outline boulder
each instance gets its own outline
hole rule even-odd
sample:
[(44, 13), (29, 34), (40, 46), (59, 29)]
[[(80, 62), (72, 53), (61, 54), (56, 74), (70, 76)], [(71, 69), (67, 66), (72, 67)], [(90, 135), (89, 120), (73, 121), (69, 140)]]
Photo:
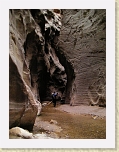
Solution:
[(9, 131), (9, 135), (12, 136), (10, 135), (15, 136), (16, 136), (28, 139), (32, 139), (33, 138), (33, 134), (31, 133), (27, 130), (25, 130), (19, 127), (13, 127), (15, 128), (11, 128)]
[(18, 138), (23, 139), (54, 139), (50, 137), (49, 137), (45, 134), (44, 133), (40, 134), (35, 134), (31, 133), (27, 130), (23, 130), (25, 129), (18, 127), (14, 127), (9, 130), (9, 135), (10, 139), (14, 139)]

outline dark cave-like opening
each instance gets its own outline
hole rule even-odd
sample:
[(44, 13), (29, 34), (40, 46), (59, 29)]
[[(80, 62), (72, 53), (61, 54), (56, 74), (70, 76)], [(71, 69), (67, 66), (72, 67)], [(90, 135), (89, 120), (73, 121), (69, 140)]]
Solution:
[[(45, 31), (45, 19), (41, 11), (32, 9), (30, 11), (33, 17), (37, 23), (40, 27), (44, 41), (44, 43), (40, 42), (38, 35), (34, 31), (29, 34), (28, 35), (24, 44), (25, 54), (27, 61), (29, 64), (30, 73), (32, 90), (36, 90), (38, 91), (33, 91), (37, 94), (35, 95), (37, 99), (39, 98), (41, 102), (45, 100), (51, 100), (51, 94), (54, 90), (55, 91), (59, 92), (59, 97), (64, 98), (66, 103), (70, 103), (71, 98), (72, 94), (72, 88), (75, 77), (73, 66), (71, 64), (67, 59), (62, 50), (58, 48), (56, 48), (54, 40), (55, 40), (55, 38), (59, 36), (59, 31), (55, 30), (53, 27), (49, 28)], [(57, 61), (55, 63), (55, 59), (59, 61), (59, 63), (56, 63)]]
[(61, 48), (57, 47), (56, 48), (56, 53), (59, 59), (60, 63), (64, 66), (66, 73), (67, 77), (67, 81), (64, 92), (65, 92), (64, 97), (65, 95), (65, 103), (70, 103), (72, 95), (72, 90), (73, 84), (75, 77), (74, 69), (71, 63), (68, 61)]
[(24, 44), (25, 56), (26, 61), (28, 65), (28, 67), (30, 71), (30, 76), (31, 88), (37, 100), (44, 100), (45, 96), (46, 96), (47, 84), (47, 83), (49, 79), (49, 74), (47, 72), (47, 68), (45, 63), (44, 56), (41, 43), (40, 42), (39, 40), (38, 42), (38, 37), (34, 31), (32, 31), (32, 32), (28, 34), (26, 40)]
[[(36, 37), (34, 32), (32, 32), (32, 33), (28, 35), (24, 46), (26, 59), (29, 63), (30, 74), (31, 78), (31, 85), (33, 90), (35, 90), (35, 95), (38, 100), (39, 98), (41, 102), (45, 100), (51, 100), (51, 94), (53, 90), (54, 90), (58, 91), (61, 98), (65, 98), (65, 103), (70, 103), (71, 98), (73, 81), (74, 81), (75, 77), (73, 66), (71, 64), (66, 58), (65, 56), (59, 48), (55, 49), (55, 52), (58, 58), (60, 63), (64, 68), (64, 70), (63, 71), (56, 66), (53, 61), (51, 57), (49, 59), (51, 71), (54, 67), (54, 71), (52, 75), (51, 74), (47, 69), (46, 62), (44, 58), (44, 56), (41, 44), (36, 40), (35, 39)], [(49, 47), (46, 46), (45, 49)], [(47, 50), (44, 50), (44, 51), (45, 52)], [(46, 55), (48, 55), (47, 52)], [(47, 43), (45, 44), (48, 45)]]

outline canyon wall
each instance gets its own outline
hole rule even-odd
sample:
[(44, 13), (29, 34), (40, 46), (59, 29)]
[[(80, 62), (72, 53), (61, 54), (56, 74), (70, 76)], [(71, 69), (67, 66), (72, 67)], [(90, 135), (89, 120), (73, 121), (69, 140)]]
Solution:
[(69, 68), (67, 71), (67, 77), (72, 77), (68, 79), (70, 80), (72, 84), (71, 83), (72, 87), (66, 96), (70, 93), (70, 97), (67, 97), (66, 100), (67, 103), (74, 104), (79, 103), (91, 105), (98, 105), (105, 106), (106, 104), (106, 10), (80, 10), (74, 9), (76, 10), (63, 10), (62, 26), (58, 40), (57, 50), (63, 53), (67, 59), (70, 64), (71, 62), (72, 68), (70, 69), (74, 69), (75, 80), (73, 77), (72, 73)]
[(38, 110), (42, 109), (41, 108), (41, 104), (37, 99), (34, 94), (32, 90), (31, 81), (31, 77), (28, 63), (26, 60), (25, 56), (24, 43), (26, 40), (27, 35), (33, 31), (34, 31), (35, 27), (35, 23), (33, 19), (28, 10), (10, 10), (9, 15), (9, 32), (10, 32), (9, 36), (10, 40), (9, 43), (10, 48), (9, 53), (9, 100), (9, 127), (20, 126), (27, 129), (32, 130)]
[(40, 114), (42, 107), (41, 103), (45, 100), (51, 100), (51, 93), (55, 91), (59, 93), (57, 100), (62, 98), (66, 103), (70, 103), (70, 105), (80, 104), (97, 105), (106, 105), (106, 81), (106, 36), (106, 14), (105, 10), (58, 10), (60, 9), (48, 10), (43, 9), (41, 10), (36, 9), (26, 10), (19, 10), (9, 10), (9, 37), (10, 41), (9, 48), (10, 46), (9, 55), (9, 98), (10, 102), (9, 107), (9, 118), (10, 122), (9, 124), (10, 128), (15, 126), (19, 126), (28, 130), (32, 130), (35, 120), (37, 115), (41, 115)]
[(53, 43), (55, 36), (59, 35), (61, 27), (61, 10), (35, 10), (10, 10), (9, 14), (10, 22), (9, 30), (10, 32), (9, 39), (10, 37), (10, 45), (9, 43), (10, 48), (9, 55), (10, 53), (9, 62), (9, 98), (10, 102), (9, 107), (10, 108), (9, 113), (9, 118), (10, 122), (9, 124), (10, 128), (15, 126), (19, 126), (23, 128), (27, 128), (28, 130), (32, 130), (35, 120), (37, 115), (39, 115), (42, 108), (41, 104), (43, 100), (51, 100), (51, 93), (54, 91), (58, 91), (59, 94), (58, 99), (63, 94), (67, 82), (67, 78), (64, 67), (61, 65), (53, 47)]

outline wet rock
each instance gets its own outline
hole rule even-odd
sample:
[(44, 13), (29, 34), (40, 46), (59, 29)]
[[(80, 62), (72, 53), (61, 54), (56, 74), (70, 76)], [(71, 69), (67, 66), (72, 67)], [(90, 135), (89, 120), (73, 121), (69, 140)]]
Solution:
[(10, 140), (12, 137), (12, 139), (15, 138), (13, 139), (20, 137), (18, 138), (25, 139), (51, 139), (51, 137), (49, 137), (45, 134), (44, 133), (40, 134), (35, 134), (31, 133), (27, 130), (22, 129), (24, 128), (17, 127), (13, 127), (15, 128), (11, 128), (9, 131)]
[(42, 133), (43, 134), (34, 134), (33, 137), (35, 139), (54, 139), (52, 137), (48, 137), (46, 134)]
[(17, 136), (28, 139), (32, 139), (33, 138), (33, 134), (31, 133), (27, 130), (25, 130), (19, 127), (13, 127), (15, 128), (11, 128), (9, 131), (9, 134), (12, 135)]

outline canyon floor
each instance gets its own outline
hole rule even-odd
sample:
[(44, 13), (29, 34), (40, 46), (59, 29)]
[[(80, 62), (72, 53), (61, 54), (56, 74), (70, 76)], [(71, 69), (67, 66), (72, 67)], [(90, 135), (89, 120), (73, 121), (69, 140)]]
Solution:
[(68, 104), (62, 104), (64, 105), (57, 104), (56, 108), (55, 106), (54, 108), (52, 103), (48, 105), (46, 105), (42, 108), (41, 115), (37, 117), (34, 126), (33, 131), (34, 135), (36, 133), (43, 133), (47, 134), (47, 136), (58, 139), (105, 139), (106, 137), (106, 108), (97, 106), (87, 106), (81, 105), (75, 106), (71, 106)]

